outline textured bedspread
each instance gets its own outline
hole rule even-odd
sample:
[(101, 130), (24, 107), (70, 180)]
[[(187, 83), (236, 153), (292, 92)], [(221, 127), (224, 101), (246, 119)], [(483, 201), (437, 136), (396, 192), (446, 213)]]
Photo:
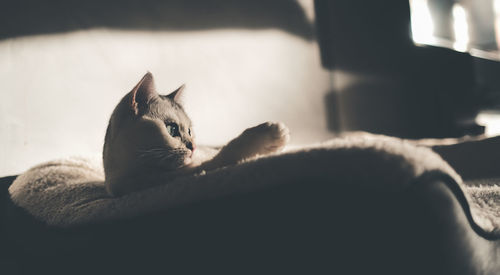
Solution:
[(9, 189), (12, 200), (40, 220), (50, 225), (65, 227), (75, 225), (131, 217), (154, 211), (165, 210), (178, 205), (214, 198), (233, 193), (247, 192), (293, 181), (325, 180), (337, 185), (354, 184), (368, 188), (379, 188), (392, 192), (404, 189), (425, 173), (435, 171), (451, 177), (465, 194), (470, 206), (474, 221), (483, 229), (496, 235), (500, 230), (500, 185), (495, 180), (483, 181), (463, 182), (453, 169), (435, 153), (427, 148), (418, 147), (402, 140), (384, 137), (374, 138), (351, 137), (335, 139), (325, 143), (275, 155), (252, 160), (230, 167), (177, 179), (160, 186), (116, 198), (111, 197), (105, 192), (102, 167), (99, 159), (70, 158), (48, 162), (32, 168), (18, 177)]
[(480, 225), (487, 230), (496, 232), (496, 235), (500, 235), (500, 178), (492, 178), (490, 179), (483, 179), (467, 181), (462, 185), (464, 192), (469, 195), (469, 202), (471, 206), (471, 211), (474, 218), (478, 223)]

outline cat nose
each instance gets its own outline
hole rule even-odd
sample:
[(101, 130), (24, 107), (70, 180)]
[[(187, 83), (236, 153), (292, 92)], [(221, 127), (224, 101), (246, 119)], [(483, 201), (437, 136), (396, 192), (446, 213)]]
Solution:
[(192, 142), (187, 142), (186, 145), (186, 147), (192, 151), (194, 151), (196, 147)]

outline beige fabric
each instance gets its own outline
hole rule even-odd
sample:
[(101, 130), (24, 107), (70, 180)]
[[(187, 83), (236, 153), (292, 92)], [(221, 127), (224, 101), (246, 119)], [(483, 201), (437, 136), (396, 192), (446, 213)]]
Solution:
[(483, 179), (465, 182), (463, 190), (469, 195), (469, 202), (471, 205), (471, 211), (475, 221), (484, 228), (493, 231), (500, 232), (500, 178), (495, 178), (493, 179)]
[[(75, 157), (48, 162), (34, 167), (18, 177), (9, 189), (11, 197), (17, 205), (24, 208), (37, 218), (50, 225), (63, 226), (97, 222), (106, 220), (132, 217), (153, 211), (164, 210), (174, 206), (200, 200), (219, 197), (231, 193), (246, 192), (273, 185), (299, 180), (306, 182), (312, 176), (318, 176), (340, 186), (344, 184), (373, 185), (391, 192), (404, 189), (416, 178), (428, 171), (440, 171), (451, 176), (472, 198), (468, 198), (472, 204), (474, 219), (485, 231), (493, 231), (499, 228), (498, 208), (500, 209), (498, 198), (498, 186), (489, 186), (488, 188), (464, 186), (461, 179), (449, 165), (430, 149), (416, 146), (402, 140), (386, 137), (374, 137), (370, 138), (354, 136), (334, 139), (322, 144), (299, 148), (276, 155), (252, 160), (230, 167), (177, 179), (167, 184), (116, 198), (111, 197), (105, 192), (101, 161)], [(496, 197), (490, 198), (491, 192), (496, 192)]]

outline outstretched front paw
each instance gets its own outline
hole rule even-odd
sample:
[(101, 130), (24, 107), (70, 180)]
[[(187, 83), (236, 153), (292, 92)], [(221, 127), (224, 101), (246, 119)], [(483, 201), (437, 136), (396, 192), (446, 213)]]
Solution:
[(266, 122), (256, 126), (248, 129), (242, 134), (242, 138), (248, 139), (245, 141), (253, 153), (261, 155), (264, 154), (268, 154), (282, 150), (288, 142), (290, 138), (290, 133), (288, 128), (283, 123), (279, 122)]
[(221, 149), (217, 155), (210, 161), (209, 165), (216, 167), (221, 167), (227, 165), (234, 164), (246, 159), (253, 158), (260, 155), (270, 154), (282, 150), (288, 142), (290, 138), (289, 129), (282, 123), (266, 122), (254, 127), (246, 129), (241, 135), (234, 139)]

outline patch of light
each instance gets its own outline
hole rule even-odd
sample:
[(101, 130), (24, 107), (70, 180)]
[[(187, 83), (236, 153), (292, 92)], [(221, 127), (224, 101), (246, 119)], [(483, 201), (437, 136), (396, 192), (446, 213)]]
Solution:
[(480, 125), (485, 126), (485, 132), (486, 136), (495, 136), (500, 135), (500, 112), (480, 112), (476, 118), (476, 122)]
[(495, 15), (496, 15), (500, 14), (500, 0), (494, 0), (493, 3), (493, 8)]
[(303, 10), (308, 22), (310, 23), (314, 23), (315, 16), (314, 9), (314, 1), (312, 0), (296, 0)]
[(453, 23), (453, 27), (455, 39), (453, 46), (455, 50), (463, 52), (467, 50), (469, 41), (469, 30), (467, 20), (467, 14), (465, 9), (459, 4), (454, 4), (452, 8)]
[(427, 0), (410, 0), (411, 14), (411, 23), (412, 37), (415, 43), (420, 44), (432, 44), (434, 37), (434, 25), (429, 9)]
[(495, 35), (497, 46), (499, 49), (500, 47), (500, 0), (494, 0), (493, 3), (493, 7), (495, 19), (494, 22)]

